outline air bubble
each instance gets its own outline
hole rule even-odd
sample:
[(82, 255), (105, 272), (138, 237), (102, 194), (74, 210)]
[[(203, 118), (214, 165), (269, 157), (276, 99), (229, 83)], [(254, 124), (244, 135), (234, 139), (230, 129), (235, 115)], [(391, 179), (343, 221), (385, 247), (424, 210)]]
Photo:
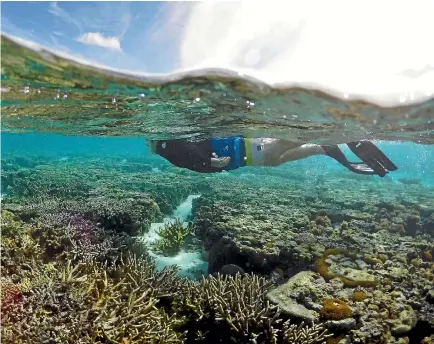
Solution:
[(195, 99), (196, 102), (199, 102), (200, 100), (199, 96), (198, 98), (197, 96)]

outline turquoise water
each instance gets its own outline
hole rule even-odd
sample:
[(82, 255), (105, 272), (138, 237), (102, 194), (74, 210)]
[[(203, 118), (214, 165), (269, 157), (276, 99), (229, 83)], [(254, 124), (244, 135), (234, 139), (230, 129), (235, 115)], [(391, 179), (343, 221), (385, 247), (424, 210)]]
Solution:
[[(70, 159), (99, 158), (103, 159), (107, 157), (119, 159), (119, 163), (125, 158), (130, 165), (136, 162), (146, 163), (150, 156), (150, 152), (145, 137), (90, 137), (64, 136), (53, 134), (43, 134), (39, 133), (27, 134), (17, 134), (3, 133), (1, 138), (2, 148), (2, 156), (7, 157), (15, 155), (34, 156), (43, 157), (51, 160)], [(387, 178), (396, 181), (403, 178), (419, 179), (421, 184), (428, 185), (434, 185), (434, 146), (403, 142), (376, 142), (377, 146), (398, 166), (398, 170), (388, 175)], [(283, 166), (276, 168), (288, 171), (288, 178), (290, 178), (290, 170), (294, 169), (311, 175), (312, 180), (321, 175), (331, 174), (335, 171), (342, 171), (343, 167), (337, 162), (327, 157), (319, 156), (314, 156), (306, 159), (287, 163)], [(359, 159), (344, 145), (340, 145), (341, 149), (348, 157), (350, 161)], [(159, 165), (167, 165), (171, 164), (161, 157), (153, 157), (151, 161), (157, 161)], [(245, 171), (254, 171), (255, 167), (244, 167)], [(374, 180), (380, 179), (374, 176)]]
[[(278, 89), (228, 71), (203, 71), (157, 80), (97, 70), (62, 59), (55, 60), (2, 38), (2, 78), (1, 189), (2, 214), (1, 261), (2, 340), (6, 343), (274, 343), (418, 343), (434, 334), (434, 177), (433, 100), (402, 107), (382, 108), (374, 104), (335, 98), (322, 92), (305, 89)], [(148, 139), (184, 138), (189, 140), (231, 136), (282, 138), (295, 143), (338, 144), (350, 161), (360, 160), (345, 145), (350, 141), (371, 140), (399, 167), (384, 177), (355, 174), (328, 156), (313, 156), (275, 166), (247, 166), (217, 173), (200, 173), (177, 167), (148, 148)]]

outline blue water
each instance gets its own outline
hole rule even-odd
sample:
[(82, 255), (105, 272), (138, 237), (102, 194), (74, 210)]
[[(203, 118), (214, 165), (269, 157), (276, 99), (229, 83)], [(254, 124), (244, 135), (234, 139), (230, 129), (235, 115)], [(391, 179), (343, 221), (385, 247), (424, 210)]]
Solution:
[[(159, 166), (171, 164), (159, 156), (151, 156), (144, 137), (99, 137), (67, 136), (40, 133), (24, 134), (2, 133), (1, 138), (1, 152), (3, 157), (16, 155), (30, 157), (39, 157), (54, 160), (62, 160), (91, 158), (118, 157), (120, 162), (126, 162), (133, 163), (137, 161), (155, 163)], [(403, 178), (410, 179), (419, 179), (423, 185), (434, 185), (434, 145), (421, 145), (413, 143), (393, 142), (376, 142), (377, 146), (398, 166), (398, 170), (388, 174), (387, 178), (398, 181)], [(319, 156), (314, 156), (302, 160), (290, 162), (278, 167), (267, 167), (271, 169), (283, 169), (287, 171), (290, 178), (291, 169), (301, 170), (313, 178), (326, 175), (331, 175), (335, 172), (345, 170), (341, 165), (329, 157)], [(339, 145), (351, 162), (358, 160), (345, 145)], [(244, 167), (242, 172), (254, 172), (255, 167)], [(241, 171), (228, 172), (231, 173), (240, 173)]]

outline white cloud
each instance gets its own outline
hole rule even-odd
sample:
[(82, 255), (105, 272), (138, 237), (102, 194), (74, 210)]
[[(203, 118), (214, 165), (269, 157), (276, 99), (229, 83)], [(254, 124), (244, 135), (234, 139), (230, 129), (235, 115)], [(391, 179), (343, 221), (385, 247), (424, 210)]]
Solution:
[(121, 47), (119, 39), (116, 37), (106, 37), (100, 33), (98, 32), (90, 32), (83, 34), (77, 38), (78, 41), (82, 43), (90, 45), (94, 45), (104, 47), (113, 50), (121, 51)]
[[(434, 70), (426, 66), (434, 66), (434, 45), (427, 43), (432, 41), (434, 4), (433, 0), (382, 0), (356, 0), (349, 2), (345, 0), (304, 0), (288, 0), (284, 1), (196, 2), (188, 7), (188, 15), (182, 16), (181, 43), (179, 54), (181, 68), (204, 67), (224, 67), (240, 69), (269, 83), (285, 82), (318, 85), (341, 96), (345, 93), (363, 95), (367, 99), (386, 104), (395, 103), (400, 99), (414, 100), (425, 97), (434, 91)], [(169, 17), (179, 17), (177, 13), (171, 13)], [(174, 25), (173, 21), (167, 20), (168, 25)], [(173, 7), (173, 11), (179, 11), (178, 7)]]

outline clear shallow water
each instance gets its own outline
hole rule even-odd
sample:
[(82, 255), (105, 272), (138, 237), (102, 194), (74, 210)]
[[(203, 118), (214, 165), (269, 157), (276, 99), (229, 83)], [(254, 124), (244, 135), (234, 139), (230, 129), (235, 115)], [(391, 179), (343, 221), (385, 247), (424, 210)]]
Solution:
[[(146, 143), (146, 137), (94, 137), (64, 136), (56, 134), (45, 134), (41, 133), (21, 134), (2, 133), (2, 156), (7, 157), (24, 155), (30, 158), (37, 157), (45, 158), (51, 161), (73, 160), (78, 161), (88, 158), (113, 159), (113, 165), (133, 165), (138, 162), (146, 162), (149, 158), (152, 163), (156, 161), (165, 166), (170, 166), (170, 163), (160, 157), (152, 156)], [(420, 179), (421, 184), (434, 185), (434, 147), (429, 145), (422, 145), (405, 142), (386, 142), (375, 141), (376, 145), (398, 166), (398, 170), (389, 174), (386, 178), (395, 181), (404, 178)], [(291, 169), (302, 171), (313, 180), (322, 175), (331, 174), (335, 171), (342, 172), (343, 168), (339, 163), (327, 157), (315, 156), (302, 160), (291, 162), (276, 168), (288, 172), (289, 179)], [(342, 151), (348, 156), (349, 160), (358, 160), (345, 145), (340, 145)], [(242, 171), (251, 172), (258, 168), (250, 167), (245, 167)], [(374, 176), (374, 181), (381, 180)]]
[[(250, 343), (257, 335), (260, 343), (292, 343), (280, 323), (270, 319), (314, 322), (348, 343), (402, 343), (417, 343), (434, 332), (434, 309), (432, 302), (434, 239), (434, 190), (433, 101), (400, 108), (384, 108), (361, 102), (349, 102), (307, 89), (274, 89), (257, 81), (222, 71), (172, 80), (146, 80), (104, 73), (23, 49), (2, 38), (2, 126), (1, 145), (2, 181), (2, 286), (9, 298), (2, 295), (2, 313), (7, 316), (1, 333), (5, 339), (17, 338), (26, 344), (54, 338), (66, 343), (107, 343), (110, 338), (120, 343), (138, 337), (138, 342), (161, 343), (151, 332), (177, 342), (227, 342)], [(199, 138), (237, 134), (283, 138), (296, 142), (343, 143), (356, 139), (384, 139), (375, 143), (399, 168), (385, 177), (355, 175), (328, 157), (316, 156), (275, 167), (244, 167), (231, 172), (201, 174), (175, 167), (158, 155), (151, 155), (145, 141), (149, 138)], [(157, 233), (176, 218), (194, 227), (185, 237), (180, 227), (175, 232), (183, 236), (179, 247), (163, 250), (154, 244), (163, 238)], [(236, 272), (252, 273), (270, 283), (271, 294), (261, 291), (260, 282), (225, 277), (209, 278), (218, 273), (231, 276)], [(151, 313), (124, 314), (127, 309), (147, 309), (145, 304), (130, 305), (142, 297), (156, 307)], [(120, 262), (132, 253), (153, 258), (155, 266), (147, 261), (140, 267), (134, 261)], [(279, 306), (281, 314), (266, 308), (266, 299)], [(319, 343), (325, 341), (315, 330), (305, 330)], [(126, 322), (113, 320), (114, 316), (133, 322), (128, 331), (122, 329)], [(137, 327), (150, 325), (150, 333), (137, 333)], [(207, 276), (201, 283), (178, 279), (177, 275), (194, 280)], [(75, 335), (63, 330), (73, 326), (81, 329)], [(232, 327), (227, 319), (242, 319)], [(166, 267), (176, 263), (178, 272)], [(355, 300), (361, 292), (366, 301)], [(346, 145), (340, 147), (351, 158)], [(32, 307), (33, 313), (19, 311)], [(72, 274), (68, 264), (76, 268)]]

